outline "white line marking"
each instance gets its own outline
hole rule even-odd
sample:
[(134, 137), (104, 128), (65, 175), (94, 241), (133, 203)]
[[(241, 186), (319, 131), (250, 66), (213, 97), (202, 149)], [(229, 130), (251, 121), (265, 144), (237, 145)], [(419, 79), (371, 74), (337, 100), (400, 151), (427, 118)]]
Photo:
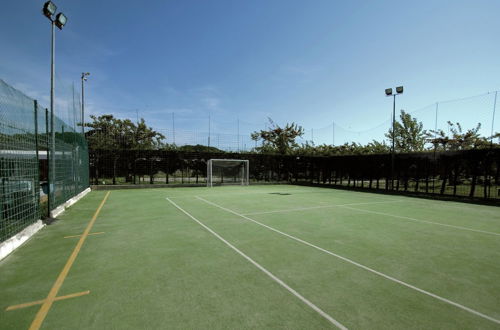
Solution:
[(328, 208), (340, 207), (354, 205), (352, 206), (358, 205), (377, 204), (386, 203), (390, 203), (403, 202), (403, 200), (393, 200), (395, 201), (391, 201), (369, 202), (363, 202), (357, 203), (341, 204), (329, 205), (315, 206), (299, 208), (290, 209), (274, 210), (270, 211), (254, 212), (242, 214), (245, 215), (256, 215), (263, 214), (278, 213), (282, 213), (298, 211), (317, 209)]
[[(228, 192), (211, 191), (210, 193), (204, 194), (198, 194), (198, 196), (206, 197), (219, 196), (248, 195), (252, 195), (271, 194), (274, 192), (279, 192), (280, 190), (286, 192), (291, 193), (291, 195), (304, 194), (329, 194), (346, 196), (350, 196), (357, 192), (345, 190), (333, 189), (329, 187), (317, 187), (313, 190), (309, 189), (302, 189), (304, 187), (287, 184), (281, 184), (277, 185), (268, 185), (268, 189), (262, 190), (251, 190), (243, 192), (240, 191)], [(366, 190), (366, 193), (370, 194), (370, 198), (376, 199), (387, 200), (384, 195), (377, 194)], [(193, 197), (193, 195), (188, 195), (184, 196), (167, 196), (164, 198), (184, 198)], [(215, 190), (220, 188), (210, 188)]]
[(454, 306), (495, 323), (500, 324), (500, 320), (494, 318), (475, 310), (437, 295), (402, 281), (378, 271), (354, 261), (345, 257), (339, 255), (308, 242), (296, 237), (283, 232), (243, 215), (197, 196), (196, 198), (209, 204), (253, 222), (268, 229), (294, 240), (340, 259), (368, 271), (404, 286)]
[(350, 207), (346, 205), (342, 205), (341, 207), (342, 207), (353, 210), (367, 213), (371, 213), (380, 215), (403, 219), (412, 221), (425, 223), (442, 226), (449, 227), (461, 230), (465, 230), (475, 232), (493, 235), (500, 236), (500, 234), (498, 233), (486, 231), (465, 227), (446, 224), (419, 219), (403, 216), (396, 215), (380, 212), (368, 210), (361, 209)]
[(182, 212), (224, 243), (247, 260), (291, 293), (298, 298), (304, 303), (314, 310), (323, 317), (340, 329), (347, 330), (347, 328), (328, 314), (323, 311), (318, 307), (289, 286), (284, 282), (258, 263), (227, 241), (222, 237), (214, 231), (179, 206), (174, 202), (168, 198), (166, 198), (169, 202)]

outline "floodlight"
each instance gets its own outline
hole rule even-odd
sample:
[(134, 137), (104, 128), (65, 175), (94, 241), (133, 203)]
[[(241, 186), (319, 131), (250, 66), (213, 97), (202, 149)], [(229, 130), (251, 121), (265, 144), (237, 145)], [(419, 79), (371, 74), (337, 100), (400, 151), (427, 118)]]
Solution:
[(51, 1), (47, 1), (44, 5), (43, 10), (43, 14), (50, 19), (55, 13), (57, 9), (57, 6)]
[(398, 86), (400, 87), (396, 87), (396, 90), (397, 94), (402, 94), (403, 92), (403, 86)]
[(55, 24), (58, 28), (62, 30), (62, 28), (67, 22), (67, 18), (63, 13), (59, 13), (56, 15)]
[(384, 90), (386, 91), (385, 92), (386, 96), (391, 96), (392, 94), (392, 88), (388, 88)]

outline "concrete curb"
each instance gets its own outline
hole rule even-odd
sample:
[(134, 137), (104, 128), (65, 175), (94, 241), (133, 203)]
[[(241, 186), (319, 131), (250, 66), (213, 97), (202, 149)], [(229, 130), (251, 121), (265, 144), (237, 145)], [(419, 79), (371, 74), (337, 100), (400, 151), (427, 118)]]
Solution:
[(40, 220), (32, 224), (14, 236), (5, 241), (0, 244), (0, 261), (7, 256), (24, 243), (28, 240), (41, 229), (46, 225)]
[(62, 214), (65, 210), (67, 208), (71, 206), (76, 203), (76, 202), (82, 198), (91, 191), (91, 188), (89, 187), (77, 195), (67, 201), (53, 210), (51, 212), (51, 217), (55, 218), (56, 217)]

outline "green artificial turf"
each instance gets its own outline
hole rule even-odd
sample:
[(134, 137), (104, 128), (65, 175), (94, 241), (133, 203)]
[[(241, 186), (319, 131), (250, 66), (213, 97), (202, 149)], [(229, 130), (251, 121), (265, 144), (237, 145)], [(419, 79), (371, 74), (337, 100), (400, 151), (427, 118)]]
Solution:
[[(410, 329), (500, 328), (499, 324), (364, 269), (361, 265), (500, 321), (500, 209), (496, 207), (320, 188), (279, 185), (268, 186), (119, 190), (111, 192), (91, 231), (105, 234), (88, 236), (57, 296), (90, 290), (90, 295), (54, 302), (42, 325), (42, 329), (230, 329), (263, 328), (309, 329), (336, 328), (333, 324), (176, 207), (173, 203), (200, 221), (324, 312), (346, 327), (356, 329)], [(0, 329), (28, 329), (41, 305), (6, 312), (5, 307), (45, 298), (80, 238), (62, 238), (83, 232), (107, 192), (98, 191), (91, 193), (65, 212), (57, 222), (44, 228), (28, 242), (0, 263)], [(306, 244), (306, 242), (338, 255), (332, 255)], [(284, 233), (304, 241), (299, 242)]]

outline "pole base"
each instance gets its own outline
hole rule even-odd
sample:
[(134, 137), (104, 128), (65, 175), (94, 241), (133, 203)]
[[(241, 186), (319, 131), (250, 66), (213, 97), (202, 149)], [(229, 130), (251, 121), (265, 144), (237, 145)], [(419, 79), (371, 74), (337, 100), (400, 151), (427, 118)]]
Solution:
[(51, 225), (52, 224), (58, 220), (57, 218), (49, 217), (44, 217), (46, 218), (42, 219), (42, 222), (47, 225)]

